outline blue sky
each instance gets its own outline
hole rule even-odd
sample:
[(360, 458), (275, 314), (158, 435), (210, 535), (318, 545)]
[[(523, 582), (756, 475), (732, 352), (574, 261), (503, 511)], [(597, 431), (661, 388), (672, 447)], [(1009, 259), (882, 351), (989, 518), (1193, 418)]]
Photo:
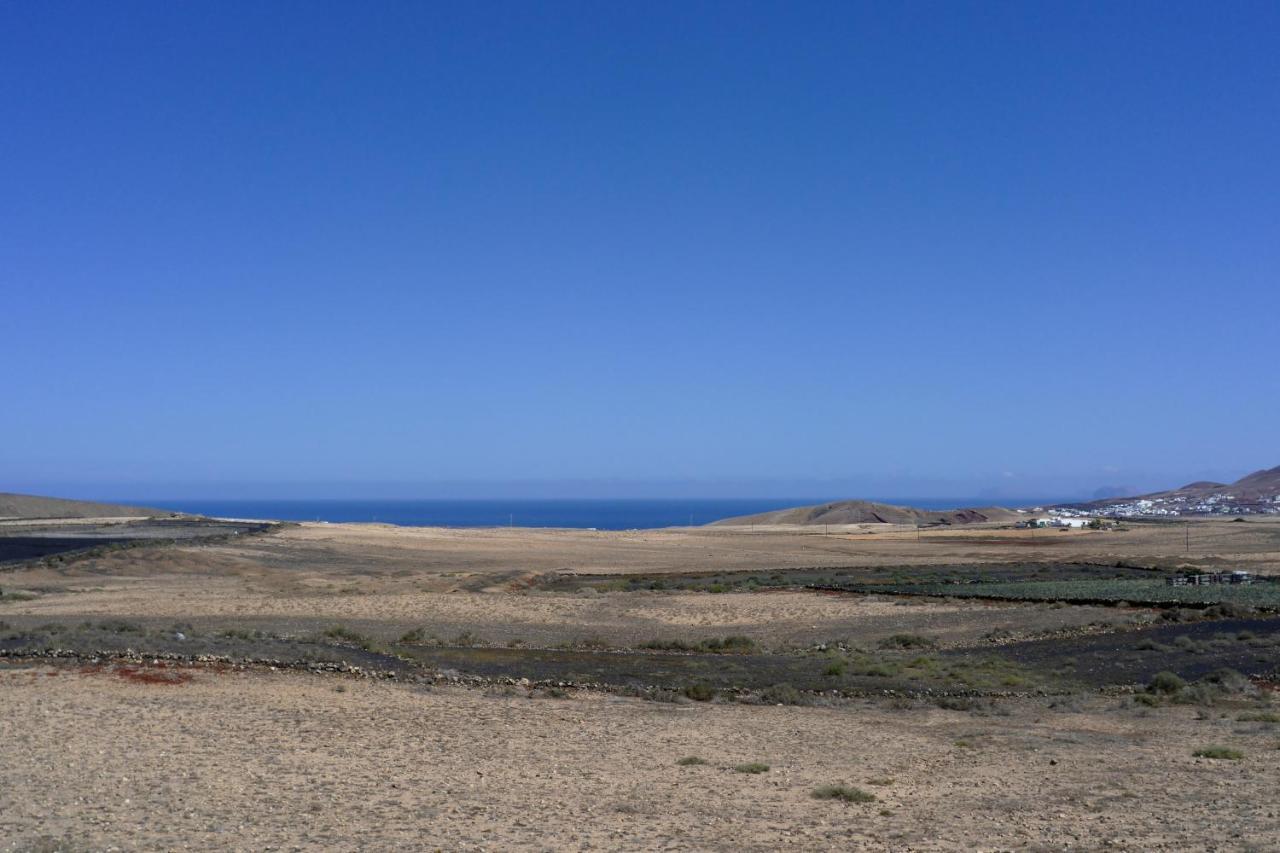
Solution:
[(380, 3), (46, 3), (0, 4), (0, 383), (0, 489), (93, 496), (220, 495), (678, 494), (1067, 495), (1115, 485), (1154, 487), (1280, 465), (1280, 157), (1280, 5), (1272, 3)]

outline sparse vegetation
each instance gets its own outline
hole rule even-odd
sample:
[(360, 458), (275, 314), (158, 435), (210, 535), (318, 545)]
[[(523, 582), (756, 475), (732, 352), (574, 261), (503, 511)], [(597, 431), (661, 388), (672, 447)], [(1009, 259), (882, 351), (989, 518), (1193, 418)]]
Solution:
[(336, 640), (358, 646), (363, 648), (371, 642), (369, 638), (364, 635), (340, 625), (336, 625), (329, 628), (324, 631), (322, 636), (328, 639)]
[(720, 654), (749, 654), (757, 651), (757, 644), (749, 637), (738, 635), (733, 635), (722, 638), (710, 638), (692, 642), (675, 639), (656, 639), (640, 644), (639, 648), (649, 650)]
[(687, 756), (680, 759), (675, 763), (679, 766), (700, 766), (707, 765), (711, 763), (698, 756)]
[(1255, 722), (1271, 724), (1280, 724), (1280, 714), (1272, 712), (1253, 712), (1237, 715), (1236, 720), (1242, 722)]
[(928, 582), (889, 584), (860, 584), (850, 586), (851, 591), (943, 596), (961, 598), (972, 597), (1051, 602), (1126, 602), (1134, 604), (1206, 604), (1220, 606), (1220, 610), (1202, 615), (1223, 618), (1240, 614), (1239, 608), (1280, 609), (1280, 584), (1262, 582), (1249, 585), (1216, 584), (1199, 586), (1169, 586), (1162, 577), (1148, 579), (1131, 578), (1057, 580), (1023, 580), (968, 583)]
[(1159, 695), (1174, 695), (1186, 688), (1187, 682), (1179, 676), (1171, 672), (1163, 671), (1153, 676), (1146, 689), (1148, 693)]
[(737, 765), (733, 768), (735, 772), (746, 774), (761, 774), (770, 771), (770, 765), (758, 762), (752, 762)]
[(812, 798), (826, 800), (837, 800), (852, 803), (868, 803), (876, 800), (875, 795), (859, 788), (840, 785), (826, 785), (814, 789), (811, 794)]
[(97, 623), (100, 630), (118, 633), (128, 633), (141, 634), (145, 632), (142, 626), (126, 620), (118, 619), (110, 619)]
[(1258, 695), (1257, 689), (1247, 677), (1234, 670), (1223, 668), (1210, 673), (1193, 683), (1189, 683), (1175, 674), (1167, 671), (1156, 674), (1148, 685), (1145, 693), (1136, 695), (1133, 700), (1142, 705), (1153, 706), (1167, 702), (1175, 704), (1197, 704), (1205, 706), (1212, 706), (1225, 699), (1237, 700), (1241, 698)]
[(1193, 757), (1221, 760), (1227, 760), (1238, 761), (1244, 758), (1243, 752), (1232, 748), (1221, 746), (1208, 746), (1197, 749), (1193, 753)]
[(264, 638), (266, 635), (259, 630), (243, 629), (233, 628), (223, 630), (219, 635), (224, 638), (245, 641), (250, 641)]
[(807, 696), (789, 684), (783, 683), (765, 688), (761, 693), (761, 697), (764, 702), (777, 705), (802, 705), (809, 704)]
[(559, 648), (572, 649), (595, 650), (604, 650), (610, 648), (609, 642), (605, 639), (595, 635), (583, 637), (577, 637), (564, 643), (560, 644)]
[(905, 633), (898, 633), (885, 638), (879, 642), (879, 647), (887, 649), (895, 648), (904, 649), (916, 649), (933, 648), (937, 645), (933, 639), (920, 635)]
[(684, 688), (683, 692), (686, 697), (692, 700), (702, 702), (710, 701), (715, 695), (715, 690), (706, 684), (693, 684)]

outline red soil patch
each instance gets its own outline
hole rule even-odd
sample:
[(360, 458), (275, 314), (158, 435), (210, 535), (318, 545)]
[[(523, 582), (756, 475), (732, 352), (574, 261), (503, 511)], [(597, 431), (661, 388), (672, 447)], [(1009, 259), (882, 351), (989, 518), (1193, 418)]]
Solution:
[(193, 678), (190, 673), (170, 668), (162, 664), (148, 667), (120, 666), (115, 668), (114, 674), (123, 680), (134, 683), (164, 685), (178, 685), (190, 682)]
[(113, 675), (125, 681), (132, 683), (154, 685), (181, 685), (190, 682), (193, 677), (190, 673), (176, 668), (164, 663), (158, 663), (150, 665), (123, 665), (108, 667), (101, 665), (93, 665), (81, 667), (78, 672), (83, 675)]

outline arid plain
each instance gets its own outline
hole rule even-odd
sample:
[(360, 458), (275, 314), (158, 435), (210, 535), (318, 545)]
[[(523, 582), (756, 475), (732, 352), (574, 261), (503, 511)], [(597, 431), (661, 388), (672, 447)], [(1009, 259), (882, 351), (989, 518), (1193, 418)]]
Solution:
[[(706, 528), (627, 532), (307, 524), (12, 560), (0, 572), (0, 704), (7, 782), (0, 799), (0, 834), (12, 849), (763, 849), (1272, 849), (1279, 831), (1280, 719), (1271, 701), (1280, 660), (1280, 626), (1269, 607), (1045, 599), (911, 593), (915, 583), (1018, 582), (1078, 577), (1083, 585), (1170, 577), (1188, 568), (1280, 574), (1280, 522), (1131, 524), (1121, 531), (1028, 531), (995, 526), (920, 530), (873, 525), (832, 528)], [(6, 523), (5, 535), (32, 533), (31, 524)], [(1182, 683), (1152, 681), (1167, 669)]]

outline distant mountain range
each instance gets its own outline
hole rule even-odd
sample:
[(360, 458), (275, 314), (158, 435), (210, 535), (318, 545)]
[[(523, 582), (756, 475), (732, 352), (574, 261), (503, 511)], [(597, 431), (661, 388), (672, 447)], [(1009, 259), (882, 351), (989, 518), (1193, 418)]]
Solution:
[(836, 525), (875, 523), (932, 525), (958, 525), (987, 522), (1009, 522), (1021, 517), (1017, 512), (997, 507), (969, 508), (937, 511), (858, 500), (850, 500), (780, 510), (719, 520), (711, 524), (725, 526), (792, 524), (797, 525), (831, 524)]
[(1229, 484), (1206, 481), (1198, 481), (1170, 490), (1129, 497), (1112, 497), (1087, 502), (1061, 505), (1054, 508), (1110, 515), (1129, 516), (1133, 515), (1280, 514), (1280, 466), (1257, 471)]
[(0, 519), (50, 519), (73, 518), (142, 517), (160, 517), (174, 515), (172, 511), (114, 504), (80, 501), (0, 492)]

